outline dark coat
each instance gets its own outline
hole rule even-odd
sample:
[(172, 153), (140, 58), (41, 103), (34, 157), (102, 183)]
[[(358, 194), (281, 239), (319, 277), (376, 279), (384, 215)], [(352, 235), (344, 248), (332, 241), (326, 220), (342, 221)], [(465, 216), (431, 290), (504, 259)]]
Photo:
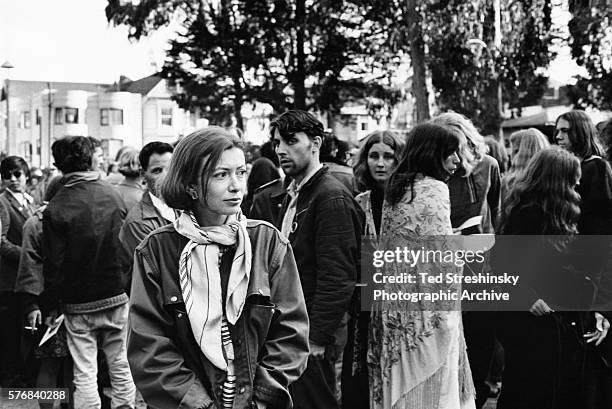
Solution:
[(278, 169), (271, 160), (265, 157), (261, 157), (254, 161), (247, 182), (247, 194), (241, 206), (244, 214), (248, 217), (251, 215), (249, 213), (252, 206), (254, 196), (258, 188), (270, 182), (279, 178), (280, 176)]
[(45, 290), (41, 296), (42, 306), (45, 311), (58, 308), (60, 300), (65, 304), (79, 304), (102, 300), (124, 294), (126, 284), (126, 273), (129, 269), (130, 258), (119, 241), (118, 234), (127, 212), (125, 205), (115, 188), (105, 181), (99, 179), (94, 181), (84, 181), (64, 186), (52, 199), (43, 213), (43, 270), (45, 282)]
[(0, 219), (2, 226), (2, 232), (0, 246), (0, 255), (2, 259), (2, 265), (0, 275), (0, 291), (4, 291), (13, 292), (18, 269), (21, 250), (22, 237), (23, 227), (26, 220), (34, 214), (34, 208), (30, 206), (22, 207), (10, 192), (6, 191), (0, 195)]
[(483, 215), (482, 225), (463, 233), (493, 233), (498, 217), (501, 201), (501, 181), (499, 167), (497, 160), (486, 154), (470, 175), (466, 177), (459, 172), (452, 175), (448, 183), (451, 205), (451, 224), (455, 229), (473, 216)]
[[(154, 408), (195, 408), (208, 407), (214, 400), (219, 408), (220, 388), (226, 374), (209, 362), (198, 347), (191, 329), (179, 283), (178, 262), (182, 250), (187, 243), (187, 239), (176, 231), (171, 224), (151, 233), (136, 249), (130, 305), (130, 335), (128, 341), (128, 356), (134, 380), (148, 406)], [(308, 319), (295, 262), (290, 246), (272, 226), (264, 222), (248, 220), (247, 229), (251, 241), (253, 258), (245, 307), (235, 326), (229, 326), (234, 347), (236, 372), (236, 395), (233, 408), (246, 409), (253, 399), (267, 403), (270, 409), (291, 407), (288, 385), (299, 377), (305, 369), (308, 352)]]
[(129, 211), (124, 221), (119, 234), (119, 239), (130, 256), (132, 257), (135, 249), (147, 235), (158, 228), (170, 223), (159, 212), (154, 205), (148, 191), (142, 195), (142, 199)]
[[(323, 167), (302, 187), (298, 197), (293, 231), (289, 237), (296, 259), (310, 319), (310, 338), (316, 345), (327, 346), (334, 342), (334, 333), (338, 328), (342, 319), (349, 308), (359, 270), (361, 233), (364, 216), (363, 211), (347, 189)], [(280, 228), (283, 216), (289, 203), (288, 195), (275, 225)]]
[(286, 189), (290, 180), (289, 178), (281, 179), (279, 178), (262, 186), (256, 190), (252, 205), (248, 218), (263, 220), (274, 224), (278, 218), (282, 205), (284, 199), (287, 193)]

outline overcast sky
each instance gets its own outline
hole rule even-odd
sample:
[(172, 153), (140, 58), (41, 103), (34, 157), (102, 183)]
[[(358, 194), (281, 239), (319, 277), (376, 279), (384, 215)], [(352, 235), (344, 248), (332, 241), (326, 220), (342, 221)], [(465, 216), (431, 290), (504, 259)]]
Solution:
[[(112, 27), (107, 23), (104, 11), (107, 0), (0, 0), (0, 64), (8, 60), (16, 67), (10, 71), (10, 79), (85, 82), (114, 82), (123, 74), (135, 80), (156, 72), (153, 63), (161, 64), (164, 57), (164, 46), (172, 30), (164, 30), (135, 44), (127, 41), (127, 29), (123, 27)], [(578, 70), (567, 49), (561, 49), (559, 58), (550, 66), (550, 77), (565, 84)], [(554, 16), (557, 24), (565, 25), (569, 14), (557, 11)], [(5, 79), (6, 70), (0, 70), (0, 78)]]

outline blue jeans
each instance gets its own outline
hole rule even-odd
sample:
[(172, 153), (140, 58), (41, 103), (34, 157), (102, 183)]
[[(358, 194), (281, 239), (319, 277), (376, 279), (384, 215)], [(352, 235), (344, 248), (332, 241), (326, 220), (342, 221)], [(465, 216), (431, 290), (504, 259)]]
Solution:
[(101, 405), (97, 382), (97, 357), (98, 349), (102, 350), (106, 357), (108, 364), (112, 390), (111, 408), (135, 408), (135, 388), (127, 359), (126, 341), (128, 328), (127, 323), (129, 307), (127, 303), (101, 312), (77, 314), (65, 314), (68, 346), (74, 362), (74, 403), (75, 409), (99, 409)]

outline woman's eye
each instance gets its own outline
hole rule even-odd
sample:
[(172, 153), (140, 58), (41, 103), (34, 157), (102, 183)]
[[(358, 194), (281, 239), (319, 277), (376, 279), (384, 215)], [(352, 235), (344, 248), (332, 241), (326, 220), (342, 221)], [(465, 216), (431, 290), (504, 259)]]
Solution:
[(374, 160), (378, 160), (379, 156), (378, 154), (373, 154), (375, 153), (371, 154), (370, 153), (369, 158)]
[(385, 154), (384, 157), (385, 160), (393, 160), (395, 159), (393, 155), (389, 154)]
[(217, 178), (223, 178), (227, 176), (227, 172), (223, 171), (225, 172), (218, 172), (214, 174), (214, 177)]
[(246, 176), (247, 172), (245, 169), (241, 169), (243, 170), (238, 170), (237, 174), (242, 177)]

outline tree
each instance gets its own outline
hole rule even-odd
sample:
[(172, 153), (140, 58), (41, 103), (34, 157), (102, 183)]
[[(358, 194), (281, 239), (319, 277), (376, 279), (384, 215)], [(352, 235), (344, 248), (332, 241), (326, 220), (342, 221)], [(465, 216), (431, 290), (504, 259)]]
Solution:
[[(547, 85), (547, 78), (544, 72), (554, 55), (548, 50), (555, 34), (552, 29), (550, 0), (510, 0), (502, 2), (502, 45), (500, 50), (493, 48), (493, 8), (492, 1), (477, 2), (462, 0), (440, 0), (429, 4), (425, 11), (425, 35), (428, 40), (428, 65), (431, 71), (433, 85), (437, 93), (437, 102), (442, 111), (450, 109), (466, 115), (486, 134), (497, 134), (501, 121), (497, 106), (497, 79), (502, 82), (504, 102), (512, 109), (536, 103), (541, 97)], [(467, 41), (471, 39), (480, 39), (488, 46), (483, 50), (472, 50)]]
[[(270, 104), (277, 113), (289, 108), (308, 109), (313, 108), (337, 112), (344, 102), (343, 97), (360, 82), (357, 76), (343, 77), (343, 73), (356, 59), (370, 51), (364, 49), (363, 32), (359, 27), (363, 22), (358, 5), (342, 0), (147, 0), (137, 4), (123, 4), (118, 0), (109, 0), (106, 12), (109, 22), (131, 26), (129, 37), (136, 39), (175, 20), (183, 28), (172, 42), (161, 74), (178, 85), (176, 99), (182, 108), (200, 108), (213, 123), (223, 123), (233, 116), (237, 117), (238, 127), (243, 127), (240, 113), (243, 102), (254, 100)], [(369, 89), (371, 84), (361, 83), (361, 89)]]
[(578, 64), (586, 68), (589, 77), (578, 76), (576, 85), (570, 88), (568, 95), (576, 107), (584, 108), (591, 105), (600, 109), (612, 109), (612, 7), (608, 1), (602, 0), (569, 0), (569, 9), (572, 14), (572, 18), (569, 22), (570, 44), (572, 56)]

